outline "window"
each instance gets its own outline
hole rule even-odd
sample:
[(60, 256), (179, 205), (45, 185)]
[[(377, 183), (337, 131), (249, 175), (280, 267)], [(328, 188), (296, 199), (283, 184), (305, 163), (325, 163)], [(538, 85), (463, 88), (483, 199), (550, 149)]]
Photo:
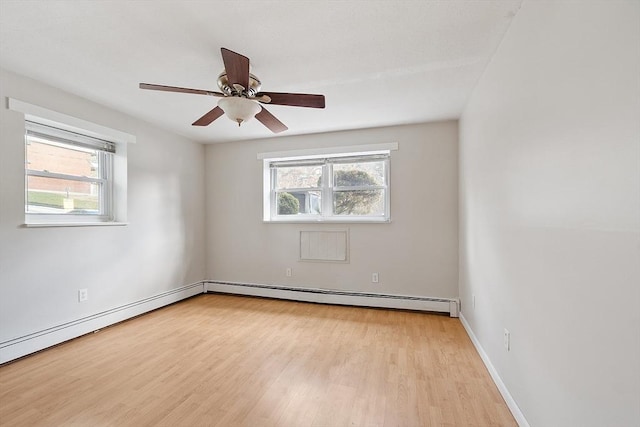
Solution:
[(269, 221), (289, 221), (312, 222), (323, 221), (346, 222), (354, 221), (371, 222), (389, 222), (389, 161), (390, 157), (389, 150), (378, 152), (338, 154), (319, 156), (306, 156), (291, 158), (278, 158), (264, 159), (265, 171), (265, 180), (269, 180), (269, 187), (265, 186), (265, 205), (264, 220)]
[(94, 221), (113, 221), (113, 155), (116, 151), (114, 143), (36, 123), (26, 121), (25, 130), (25, 213), (29, 215), (39, 215), (47, 217), (58, 216), (72, 217), (77, 221), (89, 216)]
[(8, 104), (9, 109), (24, 114), (25, 182), (25, 226), (32, 227), (105, 225), (126, 225), (127, 215), (127, 145), (136, 142), (136, 136), (9, 97)]

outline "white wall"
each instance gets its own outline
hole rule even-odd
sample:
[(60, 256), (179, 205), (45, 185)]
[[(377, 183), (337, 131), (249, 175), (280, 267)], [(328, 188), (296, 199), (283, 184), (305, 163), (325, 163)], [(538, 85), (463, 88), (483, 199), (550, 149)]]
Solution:
[[(147, 298), (204, 279), (204, 147), (180, 137), (156, 130), (151, 126), (114, 111), (61, 91), (3, 70), (0, 75), (0, 98), (3, 104), (0, 115), (0, 343)], [(135, 135), (138, 143), (128, 146), (128, 225), (120, 227), (91, 227), (21, 228), (24, 221), (24, 128), (23, 114), (6, 109), (6, 97), (10, 97)], [(77, 290), (88, 287), (89, 301), (82, 303), (77, 302)]]
[[(207, 232), (207, 279), (226, 281), (434, 297), (457, 297), (457, 262), (458, 258), (457, 221), (457, 121), (288, 137), (206, 146)], [(367, 144), (398, 141), (399, 149), (391, 154), (391, 224), (288, 224), (262, 223), (262, 162), (256, 159), (256, 153), (322, 147)], [(299, 230), (317, 230), (349, 227), (351, 251), (349, 264), (306, 262), (299, 261)], [(371, 272), (379, 272), (380, 284), (371, 283)], [(293, 277), (284, 277), (287, 266), (293, 269)]]
[[(640, 1), (564, 2), (526, 1), (521, 8), (471, 98), (461, 119), (460, 176), (460, 290), (463, 314), (531, 426), (640, 426)], [(504, 351), (502, 340), (503, 328), (511, 330), (512, 351)]]

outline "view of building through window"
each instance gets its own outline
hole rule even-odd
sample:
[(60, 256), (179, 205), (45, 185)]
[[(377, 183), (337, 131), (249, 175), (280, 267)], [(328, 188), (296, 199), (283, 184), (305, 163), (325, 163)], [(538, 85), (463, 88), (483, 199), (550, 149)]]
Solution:
[[(81, 211), (86, 213), (99, 212), (99, 183), (83, 180), (65, 179), (61, 177), (53, 177), (27, 174), (27, 213), (46, 212), (60, 213), (74, 211)], [(55, 145), (33, 138), (27, 142), (26, 150), (27, 170), (35, 172), (40, 172), (46, 174), (56, 174), (74, 177), (93, 178), (98, 178), (99, 170), (98, 153), (94, 150), (65, 146), (59, 143)]]
[(297, 165), (285, 166), (276, 168), (275, 176), (278, 193), (278, 215), (285, 215), (310, 214), (317, 215), (321, 213), (321, 189), (322, 185), (323, 163), (311, 165)]

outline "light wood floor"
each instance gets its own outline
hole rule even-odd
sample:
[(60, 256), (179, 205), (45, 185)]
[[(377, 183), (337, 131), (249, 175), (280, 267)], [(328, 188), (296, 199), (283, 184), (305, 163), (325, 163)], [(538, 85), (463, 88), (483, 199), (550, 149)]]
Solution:
[(458, 319), (424, 313), (348, 307), (210, 294), (199, 296), (114, 326), (0, 367), (0, 426), (266, 426), (517, 426)]

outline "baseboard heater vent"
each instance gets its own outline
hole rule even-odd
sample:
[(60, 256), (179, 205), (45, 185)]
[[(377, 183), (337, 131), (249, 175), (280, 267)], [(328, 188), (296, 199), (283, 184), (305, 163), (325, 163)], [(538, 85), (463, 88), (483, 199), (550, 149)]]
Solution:
[(205, 292), (247, 295), (308, 302), (373, 307), (417, 310), (449, 313), (451, 317), (459, 317), (459, 299), (438, 298), (372, 293), (368, 293), (312, 288), (300, 288), (271, 285), (217, 281), (205, 281)]

